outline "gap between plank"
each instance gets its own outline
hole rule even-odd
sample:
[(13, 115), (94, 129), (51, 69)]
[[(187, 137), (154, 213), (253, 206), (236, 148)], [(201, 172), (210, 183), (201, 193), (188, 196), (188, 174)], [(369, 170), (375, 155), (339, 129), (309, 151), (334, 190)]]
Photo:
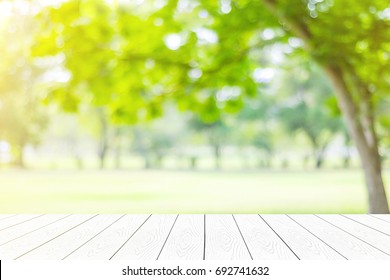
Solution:
[(390, 236), (388, 233), (382, 232), (382, 231), (370, 226), (356, 220), (352, 218), (346, 216), (342, 214), (340, 215), (346, 218), (351, 220), (352, 221), (360, 224), (376, 231), (388, 236)]
[(122, 249), (125, 245), (138, 231), (149, 219), (152, 215), (152, 214), (148, 216), (145, 220), (133, 233), (118, 249), (109, 259), (110, 260)]
[(291, 217), (287, 214), (285, 215), (290, 218), (290, 219), (296, 223), (304, 229), (315, 237), (329, 247), (334, 250), (334, 251), (345, 259), (348, 260), (348, 258), (347, 258), (326, 242), (320, 238), (308, 229), (298, 222)]
[(297, 258), (299, 261), (300, 259), (299, 257), (292, 249), (283, 239), (267, 222), (259, 213), (258, 215), (268, 226), (278, 237), (287, 247)]
[(203, 236), (204, 240), (202, 241), (204, 241), (203, 252), (203, 260), (205, 260), (206, 248), (206, 214), (204, 214), (204, 232)]
[(71, 228), (64, 232), (49, 240), (34, 248), (21, 255), (16, 258), (15, 259), (15, 260), (20, 258), (25, 255), (29, 253), (46, 244), (61, 236), (77, 227), (96, 217), (99, 214), (97, 214), (93, 216)]
[(326, 220), (320, 217), (316, 214), (314, 214), (316, 217), (328, 223), (337, 228), (361, 241), (374, 248), (389, 256), (390, 256), (390, 254), (373, 245), (362, 239), (349, 232)]
[(168, 239), (170, 235), (177, 220), (179, 216), (179, 214), (178, 214), (175, 219), (173, 224), (168, 234), (162, 247), (158, 255), (156, 260), (158, 260)]
[(247, 249), (252, 260), (253, 260), (253, 257), (246, 242), (240, 229), (235, 218), (233, 214), (232, 215), (233, 219), (237, 227), (242, 238)]
[(93, 239), (106, 230), (110, 227), (115, 223), (125, 216), (125, 214), (124, 214), (121, 216), (113, 222), (99, 232), (84, 243), (74, 250), (64, 257), (62, 260), (64, 260), (72, 254), (78, 250)]
[(375, 216), (371, 214), (369, 214), (369, 216), (380, 220), (385, 222), (390, 223), (390, 221), (382, 219), (382, 218)]
[(4, 220), (9, 218), (17, 216), (19, 214), (16, 214), (6, 217), (1, 218), (0, 220)]
[(72, 214), (70, 214), (57, 220), (51, 222), (40, 227), (36, 229), (26, 233), (20, 236), (10, 240), (4, 243), (0, 244), (0, 246), (4, 245), (18, 239), (34, 232), (39, 230), (52, 224), (60, 221), (61, 220), (62, 220), (70, 216), (72, 216)]
[(12, 225), (4, 228), (0, 229), (0, 231), (2, 231), (6, 229), (8, 229), (17, 225), (21, 224), (25, 222), (27, 222), (34, 219), (44, 216), (46, 214), (42, 214), (31, 218), (18, 223)]

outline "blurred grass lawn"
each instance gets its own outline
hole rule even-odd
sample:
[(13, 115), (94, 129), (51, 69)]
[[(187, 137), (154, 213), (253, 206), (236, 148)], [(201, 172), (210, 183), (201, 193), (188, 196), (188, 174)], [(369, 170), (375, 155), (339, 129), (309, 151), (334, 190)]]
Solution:
[[(360, 170), (287, 171), (229, 172), (194, 172), (172, 171), (30, 171), (0, 170), (0, 213), (365, 213), (367, 209), (363, 175)], [(390, 182), (390, 169), (384, 172), (386, 182)], [(389, 194), (390, 189), (387, 183)]]

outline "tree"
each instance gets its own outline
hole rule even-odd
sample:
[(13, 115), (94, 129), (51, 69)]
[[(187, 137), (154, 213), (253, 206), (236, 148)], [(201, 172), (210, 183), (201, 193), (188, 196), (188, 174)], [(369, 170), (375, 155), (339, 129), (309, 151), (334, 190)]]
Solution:
[(334, 86), (338, 104), (345, 120), (350, 134), (358, 150), (364, 170), (369, 200), (369, 213), (389, 213), (389, 208), (382, 176), (381, 165), (376, 128), (376, 107), (375, 100), (378, 96), (388, 93), (390, 88), (388, 80), (390, 74), (385, 53), (389, 51), (389, 45), (384, 43), (390, 40), (389, 26), (390, 22), (384, 12), (388, 5), (382, 0), (370, 1), (304, 1), (297, 5), (291, 5), (291, 2), (284, 0), (263, 0), (264, 4), (273, 15), (281, 21), (291, 37), (298, 37), (303, 41), (305, 52), (320, 65)]
[[(101, 106), (85, 106), (86, 107), (79, 111), (79, 121), (82, 125), (84, 130), (86, 131), (97, 140), (97, 144), (96, 153), (99, 163), (99, 169), (104, 169), (106, 166), (106, 160), (111, 148), (114, 146), (115, 138), (118, 138), (113, 134), (117, 134), (114, 131), (115, 129), (112, 124), (111, 124), (107, 115), (106, 108)], [(71, 109), (68, 113), (75, 113)]]
[(193, 117), (189, 122), (189, 128), (194, 130), (196, 132), (201, 132), (205, 134), (208, 143), (213, 149), (213, 153), (215, 162), (215, 166), (216, 170), (221, 169), (221, 165), (222, 149), (224, 143), (226, 143), (226, 138), (228, 135), (228, 128), (223, 119), (221, 119), (211, 122), (207, 122), (203, 121), (198, 117)]
[(388, 15), (384, 12), (388, 4), (381, 0), (343, 1), (329, 1), (304, 0), (293, 4), (288, 0), (184, 1), (170, 0), (159, 6), (152, 1), (124, 4), (120, 0), (117, 5), (88, 0), (66, 2), (58, 8), (43, 9), (39, 18), (43, 27), (36, 41), (35, 56), (43, 56), (61, 54), (65, 55), (64, 66), (73, 74), (66, 88), (62, 87), (53, 92), (54, 99), (77, 105), (82, 101), (81, 94), (88, 95), (91, 103), (97, 105), (106, 105), (114, 121), (134, 123), (160, 116), (163, 112), (163, 102), (174, 101), (180, 109), (194, 111), (205, 121), (211, 123), (219, 119), (222, 112), (236, 112), (242, 107), (244, 97), (257, 97), (262, 86), (253, 76), (257, 69), (263, 66), (260, 53), (270, 46), (286, 49), (286, 53), (309, 57), (321, 67), (333, 85), (339, 106), (351, 136), (358, 150), (364, 170), (369, 199), (369, 212), (374, 213), (388, 213), (388, 204), (381, 173), (381, 167), (376, 130), (376, 100), (389, 92), (388, 44), (390, 40)]
[[(4, 139), (11, 145), (11, 149), (15, 158), (15, 164), (20, 167), (25, 167), (24, 156), (24, 150), (27, 144), (38, 144), (43, 130), (47, 124), (47, 115), (43, 109), (41, 102), (39, 88), (41, 79), (42, 69), (32, 63), (29, 57), (29, 53), (32, 42), (32, 19), (30, 15), (25, 15), (18, 17), (15, 15), (1, 19), (0, 24), (0, 52), (2, 57), (0, 67), (0, 139)], [(17, 4), (10, 7), (15, 11), (17, 10)]]
[(333, 105), (332, 98), (332, 89), (318, 70), (310, 64), (301, 64), (301, 67), (295, 67), (295, 72), (285, 72), (277, 77), (279, 86), (275, 88), (276, 94), (284, 97), (280, 103), (279, 108), (279, 117), (281, 122), (287, 129), (290, 134), (299, 131), (303, 132), (312, 146), (313, 153), (316, 168), (321, 168), (324, 161), (324, 156), (327, 148), (336, 133), (341, 132), (343, 125), (338, 115), (332, 113), (333, 108), (328, 107)]
[(159, 124), (155, 122), (141, 126), (133, 126), (133, 133), (134, 134), (133, 141), (133, 145), (134, 150), (142, 156), (144, 160), (144, 168), (147, 169), (154, 167), (155, 168), (162, 168), (164, 159), (170, 150), (178, 139), (174, 132), (158, 125)]
[(109, 130), (109, 125), (106, 114), (105, 113), (104, 108), (97, 108), (95, 112), (96, 112), (97, 119), (99, 126), (99, 140), (98, 155), (100, 163), (100, 169), (103, 169), (105, 166), (105, 162), (106, 158), (109, 148), (109, 137), (110, 139)]
[[(260, 153), (258, 160), (258, 167), (272, 167), (272, 160), (276, 151), (277, 134), (278, 122), (275, 107), (275, 95), (264, 94), (254, 99), (250, 99), (246, 100), (242, 110), (238, 113), (236, 121), (234, 123), (234, 130), (236, 133), (232, 136), (235, 142), (240, 146), (251, 146), (256, 148)], [(270, 91), (269, 87), (266, 91)]]

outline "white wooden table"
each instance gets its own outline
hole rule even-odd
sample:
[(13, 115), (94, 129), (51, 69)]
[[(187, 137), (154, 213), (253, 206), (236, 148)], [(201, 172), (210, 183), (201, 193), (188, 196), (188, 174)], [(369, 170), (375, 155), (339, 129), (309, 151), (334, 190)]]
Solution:
[(132, 215), (107, 214), (101, 215), (86, 214), (80, 215), (23, 215), (0, 215), (0, 259), (48, 259), (52, 260), (73, 259), (128, 259), (149, 260), (164, 259), (207, 260), (254, 259), (258, 260), (285, 259), (390, 259), (390, 215), (260, 215), (252, 214), (226, 215), (162, 215), (158, 214)]

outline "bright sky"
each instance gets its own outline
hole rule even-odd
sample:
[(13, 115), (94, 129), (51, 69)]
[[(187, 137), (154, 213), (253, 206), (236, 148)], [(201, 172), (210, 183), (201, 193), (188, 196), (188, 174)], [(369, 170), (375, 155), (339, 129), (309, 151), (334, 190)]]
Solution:
[[(32, 12), (34, 13), (38, 11), (39, 7), (46, 6), (50, 6), (48, 5), (54, 6), (66, 1), (67, 0), (36, 0), (32, 3), (31, 1), (23, 0), (11, 0), (13, 1), (6, 0), (2, 0), (4, 1), (0, 1), (0, 20), (5, 16), (10, 16), (15, 12), (19, 14), (26, 14)], [(29, 10), (32, 9), (34, 10)]]

